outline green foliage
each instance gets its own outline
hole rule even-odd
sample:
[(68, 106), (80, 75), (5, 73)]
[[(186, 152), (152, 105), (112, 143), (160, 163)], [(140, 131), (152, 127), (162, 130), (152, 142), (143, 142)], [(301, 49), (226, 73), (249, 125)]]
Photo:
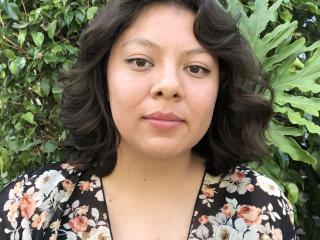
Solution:
[[(319, 206), (319, 192), (314, 198), (310, 197), (311, 192), (306, 192), (306, 188), (318, 189), (319, 178), (320, 126), (319, 116), (320, 106), (320, 41), (316, 42), (308, 35), (307, 41), (298, 31), (299, 22), (293, 19), (292, 10), (295, 4), (306, 4), (315, 15), (310, 18), (315, 19), (320, 13), (316, 1), (293, 1), (275, 0), (270, 3), (264, 0), (249, 1), (227, 0), (228, 9), (235, 17), (240, 15), (239, 28), (254, 50), (263, 68), (269, 77), (271, 86), (275, 93), (274, 106), (275, 114), (266, 134), (272, 152), (268, 158), (260, 165), (256, 163), (250, 163), (253, 167), (277, 181), (287, 193), (289, 200), (296, 205), (296, 221), (301, 233), (308, 233), (300, 237), (304, 239), (316, 239), (320, 231), (315, 221), (319, 218), (320, 211)], [(271, 93), (266, 92), (264, 97), (269, 98)], [(310, 208), (305, 207), (307, 200), (310, 204)], [(308, 175), (303, 172), (307, 171), (313, 173)], [(297, 19), (302, 22), (306, 19)], [(308, 137), (310, 146), (308, 146)]]
[[(316, 239), (319, 234), (320, 198), (319, 184), (320, 174), (320, 122), (319, 118), (320, 102), (320, 42), (315, 41), (320, 39), (319, 8), (319, 0), (225, 0), (229, 12), (235, 16), (241, 16), (239, 23), (240, 30), (249, 41), (269, 78), (271, 85), (275, 92), (274, 116), (266, 135), (270, 145), (270, 155), (260, 164), (252, 162), (251, 166), (272, 178), (283, 188), (291, 202), (295, 204), (296, 214), (296, 224), (300, 229), (301, 239)], [(67, 133), (58, 118), (61, 90), (57, 84), (61, 71), (66, 70), (72, 65), (78, 52), (77, 43), (80, 32), (93, 17), (104, 2), (103, 0), (52, 0), (26, 1), (0, 0), (0, 173), (1, 177), (0, 186), (21, 172), (48, 162), (61, 160), (63, 156), (61, 147)], [(271, 93), (266, 92), (264, 97), (269, 98)]]
[(62, 70), (66, 70), (71, 66), (78, 52), (77, 41), (82, 30), (104, 2), (96, 0), (84, 0), (72, 1), (68, 0), (16, 1), (0, 0), (0, 103), (0, 171), (1, 177), (0, 186), (21, 172), (51, 161), (59, 161), (63, 157), (61, 147), (66, 135), (66, 131), (63, 127), (58, 117), (59, 109), (59, 103), (61, 99), (61, 90), (57, 83)]

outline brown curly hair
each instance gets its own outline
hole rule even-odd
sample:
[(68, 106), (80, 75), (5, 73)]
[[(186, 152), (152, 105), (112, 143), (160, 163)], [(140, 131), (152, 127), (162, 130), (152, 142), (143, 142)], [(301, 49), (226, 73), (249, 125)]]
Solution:
[[(237, 28), (236, 22), (223, 8), (216, 0), (110, 0), (91, 22), (80, 37), (80, 50), (77, 60), (72, 69), (62, 77), (61, 82), (63, 89), (63, 94), (60, 117), (69, 131), (69, 136), (64, 145), (66, 161), (74, 164), (83, 170), (89, 170), (99, 176), (105, 176), (111, 173), (116, 165), (117, 157), (117, 149), (121, 140), (111, 114), (107, 93), (108, 93), (105, 69), (113, 43), (135, 20), (144, 8), (154, 4), (172, 4), (193, 11), (196, 15), (193, 28), (195, 37), (201, 45), (219, 59), (219, 90), (212, 121), (208, 131), (192, 150), (206, 159), (207, 171), (212, 174), (218, 174), (225, 173), (240, 163), (261, 159), (268, 151), (264, 134), (272, 115), (273, 92), (269, 87), (266, 77), (262, 73), (258, 62), (255, 58), (249, 45)], [(268, 89), (271, 93), (271, 97), (268, 101), (260, 95)]]

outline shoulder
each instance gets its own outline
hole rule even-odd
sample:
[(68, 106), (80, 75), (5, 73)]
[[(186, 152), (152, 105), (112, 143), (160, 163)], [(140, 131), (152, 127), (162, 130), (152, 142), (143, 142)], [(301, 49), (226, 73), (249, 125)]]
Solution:
[[(29, 235), (31, 229), (42, 230), (48, 226), (52, 217), (61, 206), (60, 205), (68, 200), (73, 191), (81, 173), (80, 171), (75, 169), (66, 163), (53, 163), (41, 167), (35, 170), (22, 174), (7, 184), (0, 192), (0, 204), (1, 208), (0, 215), (0, 224), (5, 233), (2, 234), (14, 235), (16, 239), (20, 239), (19, 236), (23, 238)], [(1, 239), (7, 239), (0, 233)]]
[(230, 230), (229, 234), (241, 237), (241, 239), (295, 239), (293, 219), (293, 207), (277, 183), (271, 179), (246, 166), (238, 166), (223, 177), (219, 176), (213, 176), (208, 173), (205, 176), (202, 188), (202, 199), (209, 201), (208, 196), (212, 196), (210, 207), (204, 208), (202, 214), (208, 216), (208, 222), (211, 222), (216, 233)]
[(279, 185), (274, 181), (270, 178), (262, 174), (261, 174), (247, 166), (237, 166), (236, 168), (224, 177), (220, 179), (219, 187), (225, 188), (228, 193), (233, 193), (238, 195), (255, 194), (266, 195), (272, 197), (272, 196), (277, 197), (285, 197)]
[(67, 163), (50, 163), (39, 168), (28, 172), (23, 173), (5, 185), (0, 194), (1, 197), (4, 197), (4, 193), (8, 192), (11, 198), (13, 195), (18, 196), (24, 193), (30, 192), (30, 189), (41, 192), (41, 193), (48, 194), (53, 191), (53, 189), (57, 187), (57, 185), (62, 184), (64, 180), (76, 181), (81, 174), (80, 170), (77, 170)]

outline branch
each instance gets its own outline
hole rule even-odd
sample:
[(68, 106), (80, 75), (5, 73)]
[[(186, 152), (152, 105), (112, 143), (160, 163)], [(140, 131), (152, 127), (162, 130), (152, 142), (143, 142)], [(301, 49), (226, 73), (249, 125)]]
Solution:
[(21, 48), (8, 38), (5, 36), (3, 36), (3, 39), (7, 42), (11, 44), (2, 43), (4, 44), (20, 51), (24, 53), (25, 54), (27, 54), (26, 50), (25, 50)]
[(27, 13), (25, 5), (23, 0), (21, 0), (21, 4), (22, 3), (25, 14), (27, 15)]

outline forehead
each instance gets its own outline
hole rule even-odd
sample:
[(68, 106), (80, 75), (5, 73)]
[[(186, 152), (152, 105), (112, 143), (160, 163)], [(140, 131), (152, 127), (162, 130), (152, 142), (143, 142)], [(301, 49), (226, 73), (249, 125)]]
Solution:
[[(182, 7), (171, 4), (158, 4), (149, 6), (142, 10), (133, 22), (120, 36), (116, 42), (123, 47), (130, 45), (138, 44), (154, 48), (158, 47), (149, 42), (157, 43), (161, 46), (171, 45), (182, 46), (186, 45), (188, 46), (199, 47), (200, 45), (196, 39), (193, 32), (193, 24), (195, 19), (195, 15), (192, 11)], [(148, 39), (151, 41), (141, 41), (141, 39)]]

